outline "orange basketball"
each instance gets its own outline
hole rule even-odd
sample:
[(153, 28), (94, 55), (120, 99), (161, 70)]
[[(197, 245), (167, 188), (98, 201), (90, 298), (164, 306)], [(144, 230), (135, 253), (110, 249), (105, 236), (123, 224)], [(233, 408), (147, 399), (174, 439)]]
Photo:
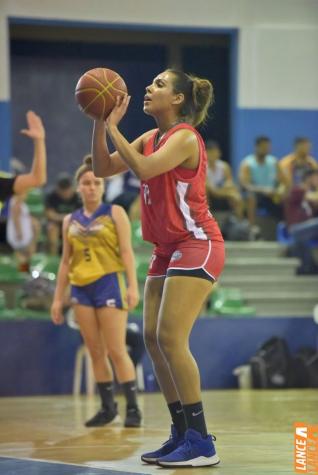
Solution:
[(96, 68), (86, 72), (85, 74), (81, 76), (76, 86), (75, 93), (75, 97), (80, 108), (87, 115), (94, 119), (105, 120), (111, 112), (116, 102), (116, 96), (122, 96), (127, 93), (127, 88), (125, 82), (118, 73), (110, 69), (104, 68)]

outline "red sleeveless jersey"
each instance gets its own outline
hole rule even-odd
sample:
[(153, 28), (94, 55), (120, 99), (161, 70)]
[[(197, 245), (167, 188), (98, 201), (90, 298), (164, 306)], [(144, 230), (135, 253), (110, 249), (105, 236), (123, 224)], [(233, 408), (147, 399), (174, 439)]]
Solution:
[(206, 179), (207, 159), (205, 147), (202, 136), (191, 126), (183, 122), (170, 129), (159, 142), (155, 148), (155, 142), (158, 132), (157, 130), (145, 145), (143, 152), (145, 158), (164, 145), (172, 134), (181, 129), (187, 129), (193, 131), (198, 139), (199, 147), (199, 163), (196, 170), (190, 170), (180, 166), (160, 175), (141, 182), (141, 191), (142, 229), (143, 239), (158, 245), (166, 245), (180, 242), (190, 239), (224, 241), (217, 223), (209, 211), (206, 195)]

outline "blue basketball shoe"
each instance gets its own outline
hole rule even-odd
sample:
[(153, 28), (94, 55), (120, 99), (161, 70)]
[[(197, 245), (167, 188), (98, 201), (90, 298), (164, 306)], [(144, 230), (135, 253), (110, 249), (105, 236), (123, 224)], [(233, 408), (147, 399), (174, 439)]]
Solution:
[(184, 436), (179, 436), (179, 435), (173, 424), (171, 426), (171, 434), (168, 440), (158, 449), (152, 452), (149, 452), (142, 455), (141, 458), (142, 461), (151, 464), (156, 464), (158, 459), (167, 455), (174, 451), (178, 446), (184, 442)]
[(200, 467), (216, 465), (220, 462), (215, 449), (213, 441), (215, 441), (215, 437), (210, 435), (205, 438), (198, 432), (192, 429), (188, 429), (185, 434), (184, 443), (180, 445), (172, 452), (158, 459), (157, 464), (163, 467)]

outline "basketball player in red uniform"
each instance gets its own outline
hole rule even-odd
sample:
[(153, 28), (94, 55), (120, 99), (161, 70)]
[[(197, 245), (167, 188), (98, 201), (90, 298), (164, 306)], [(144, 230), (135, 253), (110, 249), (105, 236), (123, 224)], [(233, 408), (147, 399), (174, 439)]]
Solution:
[[(203, 140), (195, 128), (204, 121), (213, 97), (212, 85), (208, 80), (197, 78), (175, 70), (166, 70), (155, 78), (152, 84), (147, 87), (144, 102), (144, 112), (154, 118), (158, 127), (145, 133), (130, 144), (118, 129), (118, 124), (126, 112), (131, 97), (118, 98), (116, 105), (106, 122), (96, 121), (94, 125), (92, 148), (94, 171), (97, 176), (110, 176), (131, 169), (141, 181), (142, 221), (143, 238), (153, 243), (154, 247), (144, 293), (144, 332), (147, 349), (152, 359), (155, 372), (169, 409), (173, 421), (170, 439), (157, 450), (142, 455), (142, 461), (149, 463), (156, 463), (163, 467), (216, 465), (219, 461), (213, 442), (215, 438), (207, 433), (200, 391), (200, 377), (197, 365), (189, 349), (189, 337), (194, 323), (206, 298), (224, 267), (224, 242), (217, 224), (208, 209), (205, 190), (207, 159)], [(106, 133), (117, 149), (110, 155), (106, 140)]]

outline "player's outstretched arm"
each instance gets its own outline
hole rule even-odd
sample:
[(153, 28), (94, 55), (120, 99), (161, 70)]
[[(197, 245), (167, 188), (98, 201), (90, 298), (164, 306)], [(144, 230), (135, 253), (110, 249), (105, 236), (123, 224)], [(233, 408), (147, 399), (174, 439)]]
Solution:
[[(108, 177), (127, 171), (129, 167), (117, 151), (110, 153), (108, 147), (106, 139), (106, 125), (104, 121), (94, 121), (94, 124), (92, 140), (92, 148), (93, 170), (96, 177)], [(136, 139), (129, 145), (142, 155), (144, 141), (150, 136), (153, 131), (149, 131)]]
[(32, 139), (34, 144), (34, 157), (31, 171), (27, 174), (19, 175), (14, 182), (14, 193), (19, 194), (24, 193), (30, 189), (30, 188), (43, 186), (47, 180), (46, 148), (45, 139), (45, 130), (41, 118), (32, 111), (28, 111), (26, 116), (27, 120), (28, 128), (21, 130), (21, 133)]
[(104, 121), (99, 121), (95, 120), (94, 123), (92, 141), (92, 150), (93, 168), (95, 176), (100, 177), (107, 177), (112, 176), (125, 171), (129, 168), (124, 161), (119, 156), (118, 152), (110, 153), (108, 147), (106, 139), (106, 126)]
[(117, 97), (116, 105), (106, 120), (107, 131), (120, 156), (140, 180), (146, 180), (159, 175), (173, 169), (186, 162), (190, 168), (194, 168), (198, 165), (199, 149), (197, 137), (193, 132), (185, 129), (176, 131), (160, 149), (145, 158), (140, 151), (131, 146), (131, 145), (120, 132), (118, 128), (118, 123), (125, 114), (129, 104), (130, 96), (121, 97)]

